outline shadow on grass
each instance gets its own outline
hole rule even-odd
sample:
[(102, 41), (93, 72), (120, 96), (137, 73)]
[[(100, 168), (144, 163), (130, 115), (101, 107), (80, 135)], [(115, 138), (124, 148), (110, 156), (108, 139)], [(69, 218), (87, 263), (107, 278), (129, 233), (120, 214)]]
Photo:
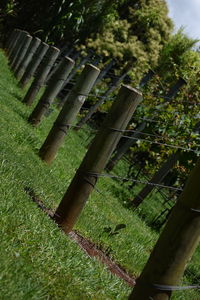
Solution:
[(21, 102), (23, 98), (20, 94), (16, 93), (17, 92), (8, 91), (9, 94), (17, 100)]
[(154, 231), (154, 232), (159, 233), (164, 225), (167, 219), (165, 221), (165, 215), (160, 220), (159, 217), (156, 223), (155, 220), (157, 217), (151, 215), (149, 215), (149, 212), (147, 212), (139, 207), (135, 208), (132, 203), (132, 200), (137, 192), (138, 191), (135, 191), (131, 193), (130, 192), (125, 184), (123, 186), (119, 186), (119, 185), (118, 181), (113, 179), (114, 180), (113, 184), (110, 184), (110, 188), (112, 192), (112, 193), (118, 200), (122, 205), (125, 208), (129, 210), (134, 214), (137, 214), (140, 219), (149, 227)]
[(26, 112), (22, 112), (19, 108), (14, 107), (14, 108), (11, 109), (20, 116), (23, 120), (27, 121), (28, 120), (27, 113)]
[(134, 195), (136, 193), (131, 192), (125, 184), (126, 183), (122, 183), (120, 187), (119, 182), (117, 179), (113, 179), (113, 183), (111, 185), (110, 183), (110, 188), (113, 194), (120, 202), (125, 208), (130, 209), (134, 211), (135, 209), (132, 205), (131, 201), (130, 200)]

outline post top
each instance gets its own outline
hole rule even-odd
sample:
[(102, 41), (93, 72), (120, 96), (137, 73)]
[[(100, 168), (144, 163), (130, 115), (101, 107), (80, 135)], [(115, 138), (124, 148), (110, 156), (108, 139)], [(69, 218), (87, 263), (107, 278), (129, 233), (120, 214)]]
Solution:
[(70, 61), (71, 63), (75, 63), (75, 61), (71, 58), (67, 56), (64, 56), (64, 59)]
[(60, 52), (60, 51), (57, 47), (51, 46), (50, 48), (55, 51)]
[(43, 42), (40, 44), (47, 47), (49, 47), (49, 45), (47, 43)]
[(100, 72), (100, 69), (92, 64), (88, 63), (84, 66), (92, 67), (91, 68), (95, 69)]
[(129, 89), (129, 90), (134, 92), (141, 96), (142, 97), (143, 96), (142, 92), (138, 89), (131, 86), (130, 85), (122, 84), (122, 87)]

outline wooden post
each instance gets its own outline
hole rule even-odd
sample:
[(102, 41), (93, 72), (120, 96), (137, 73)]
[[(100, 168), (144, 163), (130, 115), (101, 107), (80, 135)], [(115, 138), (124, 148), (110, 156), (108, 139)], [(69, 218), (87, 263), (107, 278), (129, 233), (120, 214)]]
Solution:
[[(95, 83), (94, 84), (95, 87), (104, 77), (112, 67), (115, 63), (115, 61), (113, 58), (103, 69), (100, 73)], [(62, 99), (58, 105), (58, 108), (61, 108), (63, 105), (65, 101), (65, 100), (61, 98)], [(66, 99), (68, 96), (68, 92), (65, 97)], [(69, 80), (68, 81), (69, 83)], [(66, 86), (66, 83), (65, 84)]]
[(10, 47), (9, 52), (9, 63), (11, 63), (13, 58), (16, 51), (17, 43), (18, 43), (20, 38), (22, 34), (22, 31), (21, 30), (17, 30), (15, 35), (14, 38), (14, 39)]
[(96, 67), (90, 64), (87, 64), (84, 69), (79, 78), (76, 84), (70, 93), (68, 98), (57, 118), (46, 139), (44, 143), (40, 149), (39, 154), (42, 160), (49, 164), (51, 163), (55, 156), (59, 148), (62, 144), (64, 140), (65, 135), (67, 134), (67, 130), (74, 121), (79, 111), (91, 89), (99, 74), (100, 70)]
[(13, 67), (14, 73), (16, 77), (16, 72), (19, 66), (23, 60), (25, 56), (27, 53), (29, 47), (32, 40), (32, 37), (29, 35), (27, 35), (24, 41), (23, 47), (22, 47), (19, 55), (15, 65)]
[(39, 69), (36, 77), (28, 91), (24, 98), (22, 102), (29, 106), (31, 106), (36, 96), (40, 89), (44, 84), (47, 76), (55, 61), (59, 54), (59, 49), (54, 47), (50, 47), (49, 50), (48, 50), (45, 58)]
[(62, 61), (61, 61), (57, 70), (53, 75), (44, 93), (40, 99), (38, 103), (31, 114), (28, 120), (28, 122), (35, 126), (39, 124), (41, 121), (42, 116), (44, 115), (55, 98), (58, 94), (63, 85), (63, 83), (67, 78), (74, 65), (74, 61), (68, 57), (64, 57)]
[(46, 79), (46, 83), (48, 86), (48, 84), (55, 72), (57, 72), (58, 67), (59, 69), (60, 63), (61, 61), (64, 56), (62, 57), (61, 58), (61, 53), (59, 53), (59, 55), (57, 59), (54, 64), (54, 65), (48, 75)]
[(36, 37), (35, 39), (34, 37), (27, 51), (26, 55), (16, 70), (16, 75), (17, 79), (20, 79), (23, 75), (34, 54), (38, 48), (41, 42), (41, 40), (40, 39)]
[(15, 64), (17, 60), (18, 56), (20, 53), (21, 49), (23, 46), (24, 41), (25, 37), (29, 34), (28, 33), (24, 31), (20, 31), (19, 38), (18, 37), (17, 42), (10, 61), (10, 66), (12, 69)]
[(107, 90), (101, 98), (91, 107), (86, 115), (79, 121), (78, 126), (75, 130), (79, 130), (92, 116), (97, 110), (104, 102), (109, 95), (115, 90), (124, 79), (132, 67), (132, 63), (130, 64), (129, 62), (122, 71), (120, 76), (115, 78), (114, 79), (109, 86)]
[(14, 29), (11, 34), (7, 42), (5, 47), (8, 55), (9, 57), (11, 49), (13, 44), (15, 40), (15, 38), (17, 35), (19, 31), (19, 29)]
[(28, 65), (19, 83), (22, 88), (24, 88), (28, 82), (34, 75), (34, 74), (39, 66), (46, 53), (49, 48), (49, 46), (45, 43), (42, 42), (38, 48), (35, 54), (34, 54), (33, 58)]
[(116, 62), (113, 58), (109, 63), (106, 64), (100, 73), (95, 83), (96, 86), (99, 82), (101, 82), (101, 81), (109, 71), (114, 65)]
[[(64, 89), (67, 84), (73, 79), (79, 69), (84, 65), (85, 65), (88, 60), (89, 60), (90, 56), (91, 55), (86, 55), (88, 56), (83, 57), (77, 66), (75, 66), (70, 75), (64, 84), (62, 89)], [(69, 93), (68, 91), (65, 96), (62, 100), (58, 105), (57, 107), (60, 108), (62, 108), (68, 97)]]
[[(169, 172), (171, 168), (172, 169), (180, 157), (180, 151), (177, 151), (177, 152), (171, 155), (170, 156), (163, 164), (153, 176), (150, 180), (149, 183), (155, 184), (159, 184), (166, 176)], [(153, 185), (147, 184), (132, 201), (132, 205), (135, 207), (138, 207), (149, 194), (154, 188), (154, 186)]]
[[(61, 47), (59, 58), (58, 56), (58, 61), (57, 65), (56, 62), (53, 69), (52, 67), (52, 69), (48, 76), (46, 81), (48, 85), (49, 80), (51, 80), (51, 78), (55, 72), (56, 72), (58, 67), (59, 67), (59, 62), (61, 59), (61, 58), (65, 57), (69, 57), (73, 60), (76, 61), (76, 60), (80, 54), (81, 53), (77, 52), (76, 55), (69, 56), (69, 55), (71, 52), (72, 50), (73, 52), (73, 48), (71, 48), (71, 51), (66, 51), (65, 55), (64, 53), (63, 55), (62, 49)], [(71, 74), (70, 75), (71, 77)], [(65, 83), (64, 84), (65, 86)]]
[(66, 56), (71, 57), (71, 55), (74, 49), (72, 48), (70, 44), (66, 43), (62, 48), (61, 46), (60, 52), (61, 50), (61, 55), (62, 55)]
[[(73, 48), (71, 48), (71, 51), (66, 51), (65, 55), (64, 53), (63, 55), (62, 49), (61, 47), (59, 58), (58, 56), (58, 61), (62, 59), (61, 58), (65, 57), (69, 57), (75, 61), (76, 61), (76, 60), (80, 54), (81, 53), (77, 52), (76, 55), (69, 56), (71, 52), (72, 50), (73, 52)], [(55, 64), (48, 76), (46, 81), (48, 85), (49, 80), (51, 80), (51, 78), (55, 72), (56, 72), (59, 65), (59, 63), (57, 64)], [(65, 86), (65, 83), (64, 84)]]
[(174, 86), (172, 86), (166, 96), (165, 95), (166, 101), (171, 101), (173, 97), (174, 99), (175, 97), (180, 90), (182, 86), (186, 85), (187, 83), (181, 76), (176, 83), (175, 82)]
[[(122, 143), (122, 144), (117, 150), (115, 154), (111, 159), (106, 167), (107, 170), (110, 171), (113, 169), (116, 164), (130, 148), (131, 146), (135, 144), (137, 140), (131, 139), (127, 139), (126, 142)], [(155, 76), (155, 72), (153, 70), (149, 70), (144, 76), (141, 80), (139, 84), (139, 88), (142, 88)], [(142, 122), (141, 125), (140, 123), (136, 129), (138, 132), (132, 132), (134, 133), (130, 136), (134, 138), (138, 138), (142, 135), (139, 132), (143, 131), (144, 130), (146, 126), (146, 122)]]
[(141, 93), (137, 90), (128, 86), (123, 85), (120, 90), (117, 99), (113, 104), (110, 111), (101, 128), (94, 139), (67, 191), (60, 203), (55, 213), (54, 218), (57, 223), (62, 227), (65, 232), (70, 232), (79, 216), (86, 202), (96, 183), (98, 175), (95, 175), (101, 173), (115, 148), (121, 136), (121, 132), (125, 129), (142, 97)]
[(136, 283), (136, 285), (132, 293), (129, 298), (129, 300), (144, 300), (148, 299), (161, 300), (168, 300), (171, 296), (173, 287), (178, 285), (188, 262), (191, 258), (200, 240), (200, 186), (199, 182), (200, 174), (200, 160), (199, 160), (190, 175), (183, 192), (172, 211), (169, 219), (155, 246), (145, 267)]
[(7, 51), (9, 49), (11, 42), (13, 39), (15, 35), (16, 31), (16, 29), (12, 30), (11, 34), (9, 34), (9, 35), (6, 42), (5, 43), (5, 47), (4, 47)]
[(150, 69), (144, 76), (141, 80), (139, 84), (139, 87), (142, 88), (155, 76), (155, 72), (154, 71)]
[(26, 51), (27, 50), (26, 45), (26, 43), (29, 43), (29, 39), (32, 37), (28, 34), (25, 34), (23, 38), (22, 39), (17, 52), (17, 55), (16, 55), (11, 67), (12, 67), (13, 71), (15, 71), (16, 66), (21, 58), (22, 52), (24, 52), (24, 47)]
[(136, 131), (140, 131), (138, 132), (133, 132), (133, 133), (130, 137), (136, 138), (134, 139), (136, 140), (132, 139), (126, 139), (126, 142), (122, 143), (122, 145), (117, 150), (115, 154), (110, 160), (107, 166), (106, 167), (107, 170), (110, 171), (113, 169), (116, 164), (130, 148), (133, 144), (137, 142), (137, 140), (141, 135), (141, 133), (138, 133), (142, 131), (143, 131), (146, 126), (146, 122), (142, 122), (136, 129)]

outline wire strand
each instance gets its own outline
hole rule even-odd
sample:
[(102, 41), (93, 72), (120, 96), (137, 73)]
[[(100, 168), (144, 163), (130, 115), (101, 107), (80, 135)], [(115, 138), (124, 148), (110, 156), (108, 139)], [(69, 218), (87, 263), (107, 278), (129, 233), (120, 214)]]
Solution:
[(152, 182), (136, 180), (136, 179), (129, 177), (131, 178), (124, 177), (113, 175), (106, 173), (101, 173), (103, 174), (99, 173), (91, 172), (85, 172), (89, 175), (94, 176), (98, 178), (99, 177), (106, 177), (116, 179), (124, 180), (138, 183), (142, 184), (149, 185), (157, 187), (165, 188), (170, 189), (176, 191), (182, 191), (182, 189), (181, 188), (177, 188), (173, 187), (160, 184), (152, 183)]
[(178, 149), (186, 151), (193, 152), (197, 154), (199, 154), (199, 151), (198, 151), (191, 149), (179, 146), (169, 144), (165, 143), (157, 142), (158, 141), (153, 141), (145, 139), (138, 138), (126, 136), (127, 135), (122, 135), (122, 137), (135, 140), (139, 140), (152, 144), (162, 145), (168, 147), (176, 149)]

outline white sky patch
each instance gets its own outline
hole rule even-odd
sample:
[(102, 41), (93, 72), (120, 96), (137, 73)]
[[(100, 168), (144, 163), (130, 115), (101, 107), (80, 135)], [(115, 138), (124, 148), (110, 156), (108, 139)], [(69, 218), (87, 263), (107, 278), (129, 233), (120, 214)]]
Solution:
[(173, 20), (177, 29), (179, 29), (182, 25), (184, 28), (184, 30), (187, 35), (192, 38), (199, 39), (200, 41), (200, 0), (166, 0), (169, 10), (169, 15)]

